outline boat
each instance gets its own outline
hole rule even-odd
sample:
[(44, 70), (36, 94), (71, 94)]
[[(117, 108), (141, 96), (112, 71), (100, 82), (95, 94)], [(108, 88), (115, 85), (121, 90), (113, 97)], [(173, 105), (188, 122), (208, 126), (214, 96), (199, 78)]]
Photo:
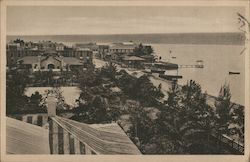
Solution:
[(151, 71), (151, 73), (155, 73), (164, 74), (165, 72), (165, 70), (156, 68), (152, 68)]
[(229, 75), (239, 75), (241, 73), (239, 72), (235, 72), (229, 71)]
[(182, 76), (178, 75), (171, 75), (159, 74), (159, 77), (164, 79), (172, 81), (177, 80), (182, 78)]

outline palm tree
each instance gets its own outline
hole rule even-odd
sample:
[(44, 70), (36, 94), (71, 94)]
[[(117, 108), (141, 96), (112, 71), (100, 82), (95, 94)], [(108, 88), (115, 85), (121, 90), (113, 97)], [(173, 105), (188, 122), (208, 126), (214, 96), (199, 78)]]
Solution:
[[(175, 146), (168, 150), (169, 153), (203, 153), (207, 151), (206, 149), (209, 142), (210, 131), (211, 132), (213, 128), (213, 115), (210, 107), (206, 103), (206, 95), (201, 93), (201, 88), (198, 84), (191, 80), (188, 84), (181, 87), (174, 83), (168, 93), (168, 100), (166, 101), (166, 105), (161, 108), (161, 112), (157, 120), (158, 134), (162, 137), (166, 138)], [(159, 150), (162, 152), (166, 152), (166, 150)]]
[(216, 112), (218, 117), (217, 118), (217, 124), (219, 134), (228, 133), (228, 127), (231, 121), (231, 117), (230, 112), (232, 108), (231, 101), (230, 103), (231, 95), (229, 85), (226, 85), (226, 84), (221, 87), (218, 97), (217, 97), (215, 102)]

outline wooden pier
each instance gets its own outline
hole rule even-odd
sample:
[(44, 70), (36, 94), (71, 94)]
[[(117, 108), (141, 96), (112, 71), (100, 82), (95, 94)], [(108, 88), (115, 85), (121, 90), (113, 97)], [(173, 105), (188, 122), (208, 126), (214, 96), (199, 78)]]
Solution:
[(178, 68), (204, 68), (203, 61), (204, 60), (197, 60), (195, 65), (178, 65)]
[(179, 68), (204, 68), (204, 65), (178, 65)]

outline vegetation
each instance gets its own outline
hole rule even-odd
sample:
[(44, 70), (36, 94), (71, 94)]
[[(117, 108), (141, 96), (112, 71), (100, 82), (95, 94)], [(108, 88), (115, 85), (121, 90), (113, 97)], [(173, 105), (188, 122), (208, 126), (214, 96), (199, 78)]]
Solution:
[(224, 84), (221, 88), (218, 96), (215, 103), (217, 116), (216, 121), (217, 119), (217, 129), (220, 134), (235, 135), (237, 135), (239, 139), (243, 142), (244, 138), (244, 108), (243, 106), (239, 106), (231, 102), (231, 95), (229, 85)]
[[(185, 85), (181, 86), (174, 82), (168, 92), (168, 98), (164, 103), (162, 100), (164, 96), (161, 90), (161, 83), (157, 88), (153, 85), (147, 75), (137, 78), (129, 74), (124, 70), (118, 71), (115, 64), (110, 62), (99, 71), (93, 67), (89, 67), (85, 70), (78, 73), (76, 78), (81, 90), (80, 98), (77, 101), (78, 105), (73, 110), (74, 115), (72, 119), (86, 123), (108, 123), (116, 121), (122, 122), (121, 115), (129, 115), (129, 128), (126, 132), (132, 140), (144, 154), (201, 154), (224, 153), (222, 149), (214, 142), (213, 135), (217, 134), (236, 135), (243, 143), (244, 135), (244, 107), (232, 103), (229, 85), (222, 86), (213, 108), (207, 104), (207, 94), (202, 92), (201, 86), (196, 82), (191, 80)], [(45, 107), (43, 103), (42, 96), (37, 92), (30, 97), (24, 95), (25, 88), (29, 82), (29, 74), (25, 71), (10, 70), (7, 75), (7, 85), (6, 94), (7, 114), (22, 112), (34, 112), (45, 111)], [(34, 76), (35, 82), (43, 83), (46, 85), (55, 85), (52, 73), (49, 72), (44, 75), (39, 72)], [(59, 100), (58, 109), (61, 110), (68, 108), (59, 89), (55, 88), (57, 96)], [(152, 119), (152, 115), (147, 108), (158, 109), (157, 117)], [(70, 74), (65, 73), (65, 78), (71, 78)]]
[(31, 113), (46, 112), (45, 105), (44, 107), (42, 96), (37, 92), (30, 97), (24, 95), (25, 90), (26, 86), (29, 82), (28, 73), (24, 71), (25, 72), (21, 72), (16, 70), (11, 70), (11, 71), (7, 73), (6, 85), (6, 112), (8, 116), (8, 114), (19, 113)]
[(154, 52), (152, 47), (150, 46), (143, 46), (141, 42), (138, 47), (136, 47), (134, 51), (134, 55), (137, 56), (150, 55)]

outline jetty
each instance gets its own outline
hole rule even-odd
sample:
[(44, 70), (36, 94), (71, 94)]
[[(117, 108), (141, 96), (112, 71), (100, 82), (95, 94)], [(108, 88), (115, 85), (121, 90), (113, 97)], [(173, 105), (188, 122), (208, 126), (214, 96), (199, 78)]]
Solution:
[(203, 60), (197, 60), (195, 65), (194, 63), (192, 66), (192, 64), (190, 65), (178, 65), (179, 68), (204, 68)]

